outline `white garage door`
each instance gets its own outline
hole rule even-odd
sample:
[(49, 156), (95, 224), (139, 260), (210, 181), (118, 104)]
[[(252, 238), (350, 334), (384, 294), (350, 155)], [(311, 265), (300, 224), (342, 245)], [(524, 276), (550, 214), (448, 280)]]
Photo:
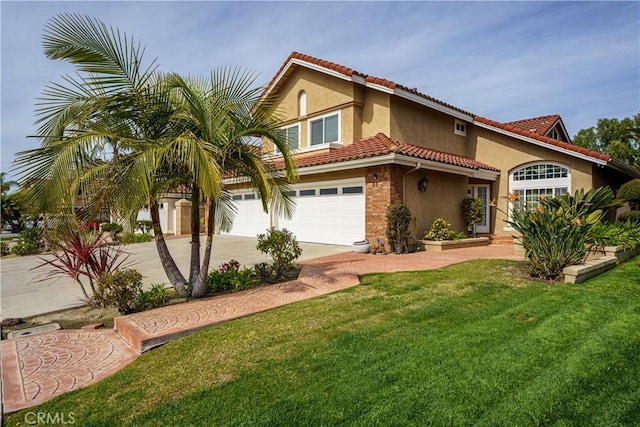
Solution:
[(277, 227), (281, 229), (286, 228), (294, 233), (299, 241), (346, 245), (365, 239), (365, 186), (364, 179), (352, 180), (328, 181), (310, 184), (303, 184), (295, 186), (296, 208), (294, 216), (290, 219), (278, 218)]
[(232, 196), (236, 204), (237, 209), (237, 213), (233, 223), (232, 229), (228, 234), (237, 236), (250, 237), (255, 237), (259, 234), (263, 234), (270, 226), (270, 216), (264, 212), (261, 201), (256, 194), (246, 192), (236, 192)]

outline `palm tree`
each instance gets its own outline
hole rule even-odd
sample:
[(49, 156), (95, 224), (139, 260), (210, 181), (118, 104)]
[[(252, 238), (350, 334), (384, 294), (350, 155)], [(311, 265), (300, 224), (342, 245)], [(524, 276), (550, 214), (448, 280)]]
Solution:
[[(177, 292), (184, 295), (186, 281), (168, 251), (160, 225), (158, 199), (178, 184), (190, 186), (192, 195), (192, 244), (189, 284), (195, 296), (202, 296), (210, 257), (214, 218), (225, 224), (233, 207), (225, 195), (224, 174), (244, 174), (261, 194), (264, 208), (273, 200), (272, 207), (286, 213), (292, 206), (283, 189), (287, 179), (295, 179), (295, 169), (282, 136), (277, 130), (278, 121), (270, 102), (259, 98), (260, 89), (250, 89), (253, 79), (244, 73), (213, 72), (210, 79), (183, 79), (174, 74), (164, 75), (156, 71), (155, 60), (146, 68), (141, 67), (144, 50), (125, 34), (107, 27), (99, 20), (77, 15), (58, 15), (50, 20), (43, 37), (45, 52), (49, 58), (66, 60), (77, 66), (77, 77), (64, 76), (65, 84), (50, 84), (45, 91), (38, 114), (40, 148), (19, 153), (15, 164), (30, 194), (48, 206), (72, 206), (78, 194), (93, 194), (92, 203), (108, 200), (112, 208), (122, 217), (134, 215), (144, 206), (149, 206), (158, 252), (168, 278)], [(275, 174), (270, 162), (263, 160), (254, 147), (246, 142), (249, 136), (270, 138), (284, 154), (286, 174)], [(207, 246), (204, 261), (200, 265), (198, 207), (203, 198), (209, 207)]]
[[(181, 130), (177, 140), (196, 140), (200, 146), (209, 148), (214, 154), (212, 160), (227, 177), (240, 177), (249, 178), (248, 185), (259, 193), (265, 212), (269, 209), (268, 202), (280, 214), (291, 215), (293, 205), (287, 183), (296, 179), (295, 164), (289, 152), (289, 147), (279, 128), (273, 105), (269, 99), (261, 99), (262, 88), (254, 87), (255, 75), (236, 69), (220, 69), (211, 73), (209, 78), (184, 79), (175, 73), (166, 79), (170, 86), (175, 88), (179, 112), (175, 117), (175, 128)], [(191, 194), (192, 210), (191, 219), (192, 247), (189, 283), (194, 297), (203, 296), (206, 290), (206, 278), (208, 271), (216, 213), (222, 228), (229, 224), (234, 208), (230, 197), (226, 197), (224, 181), (221, 186), (222, 192), (214, 193), (206, 192), (194, 181)], [(276, 174), (273, 163), (263, 158), (258, 147), (250, 143), (253, 137), (272, 140), (284, 154), (285, 174)], [(198, 210), (201, 194), (207, 205), (207, 239), (203, 263), (199, 265), (200, 255)]]

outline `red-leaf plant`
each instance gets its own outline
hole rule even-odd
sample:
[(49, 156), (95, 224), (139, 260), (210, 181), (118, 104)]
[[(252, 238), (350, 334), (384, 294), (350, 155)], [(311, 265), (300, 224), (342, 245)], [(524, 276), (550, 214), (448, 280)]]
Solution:
[(35, 281), (42, 281), (60, 276), (71, 277), (80, 287), (87, 303), (94, 305), (92, 300), (81, 280), (83, 276), (88, 279), (89, 284), (92, 294), (95, 293), (95, 284), (103, 276), (121, 267), (130, 255), (118, 246), (111, 246), (107, 243), (104, 233), (100, 232), (87, 231), (80, 227), (75, 228), (66, 232), (66, 237), (62, 238), (52, 254), (52, 260), (39, 257), (43, 262), (33, 269), (49, 266), (49, 270), (38, 275)]

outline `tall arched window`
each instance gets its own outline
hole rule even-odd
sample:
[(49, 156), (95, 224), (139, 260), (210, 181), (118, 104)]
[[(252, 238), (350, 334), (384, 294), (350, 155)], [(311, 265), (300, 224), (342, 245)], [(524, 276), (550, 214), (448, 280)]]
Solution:
[(306, 92), (304, 91), (300, 91), (299, 96), (299, 116), (306, 116), (307, 112), (307, 101)]
[(564, 194), (571, 191), (571, 172), (569, 168), (560, 164), (548, 162), (542, 162), (538, 163), (530, 164), (514, 169), (509, 176), (509, 187), (510, 193), (517, 195), (517, 203), (526, 203), (527, 208), (537, 207), (541, 196), (549, 197), (553, 197)]

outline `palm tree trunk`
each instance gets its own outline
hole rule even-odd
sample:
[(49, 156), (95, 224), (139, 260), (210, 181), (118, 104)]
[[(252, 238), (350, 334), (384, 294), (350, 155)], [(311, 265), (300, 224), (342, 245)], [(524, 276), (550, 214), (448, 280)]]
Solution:
[(200, 197), (200, 191), (198, 186), (194, 183), (192, 188), (191, 199), (191, 254), (190, 265), (189, 282), (192, 295), (193, 295), (193, 290), (199, 275), (200, 267), (200, 217), (199, 213)]
[(203, 297), (206, 293), (206, 286), (212, 250), (212, 237), (214, 233), (214, 219), (215, 213), (213, 200), (208, 198), (207, 201), (207, 222), (206, 226), (207, 236), (204, 256), (196, 282), (194, 285), (192, 295), (194, 297)]
[(150, 210), (152, 225), (154, 232), (154, 238), (159, 256), (164, 270), (172, 286), (180, 296), (185, 296), (185, 283), (187, 283), (183, 275), (179, 270), (168, 249), (161, 229), (159, 215), (159, 208), (158, 203), (155, 201), (150, 204)]

